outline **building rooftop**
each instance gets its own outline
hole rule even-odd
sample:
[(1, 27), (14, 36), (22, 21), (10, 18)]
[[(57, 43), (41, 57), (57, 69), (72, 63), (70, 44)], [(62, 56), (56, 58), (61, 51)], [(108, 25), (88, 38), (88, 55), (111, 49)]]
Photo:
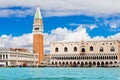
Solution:
[(22, 52), (30, 52), (30, 51), (24, 48), (10, 48), (10, 51)]
[(58, 43), (56, 44), (63, 43), (76, 43), (89, 42), (115, 42), (113, 41), (118, 42), (120, 42), (120, 40), (91, 40), (89, 41), (77, 41), (79, 42), (75, 41), (77, 42), (71, 41), (67, 41), (69, 42), (64, 41), (52, 42), (49, 43), (51, 44)]
[(0, 48), (0, 51), (9, 51), (22, 52), (26, 52), (24, 53), (30, 52), (30, 51), (24, 48)]

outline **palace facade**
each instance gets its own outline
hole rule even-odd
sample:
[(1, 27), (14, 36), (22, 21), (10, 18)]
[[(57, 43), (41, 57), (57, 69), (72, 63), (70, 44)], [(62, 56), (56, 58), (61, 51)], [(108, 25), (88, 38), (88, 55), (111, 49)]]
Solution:
[(26, 49), (22, 48), (14, 48), (16, 49), (10, 48), (0, 48), (0, 66), (37, 66), (38, 62), (38, 55), (32, 52), (30, 52)]
[(52, 42), (50, 45), (50, 54), (51, 54), (50, 58), (50, 62), (51, 66), (55, 66), (70, 67), (70, 66), (75, 67), (93, 67), (110, 66), (120, 66), (120, 41), (116, 40), (107, 40), (105, 41), (89, 41), (73, 42)]

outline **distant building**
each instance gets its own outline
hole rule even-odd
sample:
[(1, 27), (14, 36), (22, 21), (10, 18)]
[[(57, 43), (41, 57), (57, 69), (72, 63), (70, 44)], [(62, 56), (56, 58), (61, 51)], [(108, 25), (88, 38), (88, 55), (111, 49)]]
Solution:
[(43, 33), (43, 26), (42, 19), (39, 7), (39, 5), (36, 10), (35, 17), (34, 18), (33, 31), (33, 51), (37, 53), (38, 55), (38, 63), (40, 64), (44, 59), (44, 45), (43, 36), (44, 38)]
[(50, 45), (50, 64), (53, 66), (64, 66), (62, 67), (69, 66), (67, 67), (71, 66), (86, 67), (91, 67), (108, 66), (120, 66), (120, 41), (116, 40), (108, 40), (104, 41), (89, 41), (73, 42), (52, 42)]
[(30, 52), (26, 49), (22, 48), (14, 48), (16, 49), (10, 48), (0, 48), (0, 66), (37, 66), (38, 62), (38, 55), (34, 53)]
[(46, 64), (46, 65), (50, 65), (50, 54), (45, 54), (44, 56), (44, 60)]

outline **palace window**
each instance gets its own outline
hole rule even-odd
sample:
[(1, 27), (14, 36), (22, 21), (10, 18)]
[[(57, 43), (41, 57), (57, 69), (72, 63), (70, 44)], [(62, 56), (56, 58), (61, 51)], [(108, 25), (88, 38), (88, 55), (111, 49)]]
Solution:
[(82, 48), (81, 52), (85, 52), (85, 48)]
[(115, 51), (115, 48), (113, 47), (111, 47), (110, 51), (113, 52)]
[(109, 44), (112, 45), (112, 43)]
[(91, 45), (90, 50), (91, 51), (93, 51), (93, 47)]
[(100, 49), (100, 52), (103, 52), (104, 50), (102, 46)]
[(74, 47), (74, 52), (78, 51), (77, 50), (77, 47)]
[(59, 50), (56, 46), (55, 51), (56, 52), (60, 51)]
[(67, 52), (68, 50), (66, 46), (64, 49), (64, 52)]

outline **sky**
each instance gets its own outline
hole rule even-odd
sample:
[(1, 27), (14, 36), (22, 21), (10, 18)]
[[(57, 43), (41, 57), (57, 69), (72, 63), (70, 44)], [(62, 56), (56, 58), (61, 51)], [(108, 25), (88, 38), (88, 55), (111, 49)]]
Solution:
[(44, 43), (45, 53), (49, 53), (50, 42), (57, 42), (55, 41), (62, 42), (72, 42), (79, 42), (82, 40), (88, 41), (91, 40), (109, 40), (111, 36), (111, 39), (119, 40), (120, 38), (120, 0), (71, 0), (18, 0), (0, 0), (0, 48), (5, 47), (9, 48), (11, 47), (15, 48), (17, 47), (21, 48), (23, 47), (32, 50), (32, 32), (34, 17), (37, 5), (39, 5), (43, 21), (44, 29)]

